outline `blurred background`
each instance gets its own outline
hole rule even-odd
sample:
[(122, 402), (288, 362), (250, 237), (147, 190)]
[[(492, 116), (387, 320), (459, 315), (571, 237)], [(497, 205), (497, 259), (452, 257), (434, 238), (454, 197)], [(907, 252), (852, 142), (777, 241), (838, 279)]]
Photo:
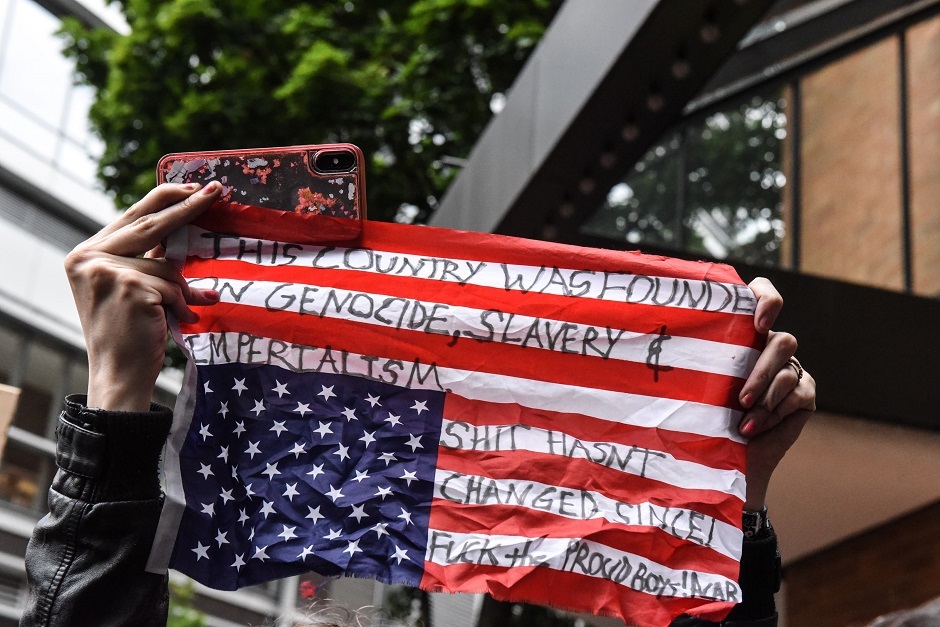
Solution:
[[(776, 474), (768, 502), (783, 552), (784, 584), (777, 600), (783, 626), (865, 625), (880, 615), (940, 598), (940, 59), (940, 0), (474, 0), (305, 2), (232, 0), (0, 0), (0, 384), (0, 417), (10, 424), (0, 466), (0, 626), (16, 624), (25, 596), (23, 553), (55, 469), (54, 430), (63, 395), (86, 390), (87, 369), (81, 330), (61, 264), (66, 253), (153, 186), (157, 158), (174, 151), (350, 141), (366, 152), (370, 217), (731, 263), (745, 279), (771, 277), (787, 302), (778, 326), (800, 338), (799, 357), (819, 382), (819, 411)], [(601, 626), (619, 623), (467, 595), (431, 595), (361, 580), (289, 579), (230, 595), (174, 578), (176, 625), (292, 624), (291, 609), (328, 597), (348, 607), (374, 606), (378, 623), (453, 627), (494, 625)], [(182, 375), (170, 367), (160, 376), (157, 400), (172, 406)]]

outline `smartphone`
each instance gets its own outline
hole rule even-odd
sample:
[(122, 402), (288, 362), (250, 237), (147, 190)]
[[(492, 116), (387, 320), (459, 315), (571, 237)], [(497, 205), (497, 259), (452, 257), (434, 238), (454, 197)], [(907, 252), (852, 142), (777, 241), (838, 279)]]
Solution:
[(158, 183), (207, 183), (218, 180), (223, 186), (222, 201), (295, 213), (362, 220), (366, 218), (364, 159), (361, 150), (353, 144), (327, 144), (282, 147), (179, 153), (164, 155), (157, 164)]

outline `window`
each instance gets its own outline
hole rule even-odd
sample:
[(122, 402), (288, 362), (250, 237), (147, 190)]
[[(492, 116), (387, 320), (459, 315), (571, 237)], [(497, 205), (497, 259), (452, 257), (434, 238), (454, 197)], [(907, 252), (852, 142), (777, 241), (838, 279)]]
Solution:
[(750, 99), (737, 106), (718, 112), (671, 133), (644, 156), (622, 182), (612, 187), (604, 204), (582, 227), (583, 232), (598, 236), (622, 239), (634, 244), (685, 251), (719, 259), (733, 259), (759, 265), (779, 265), (784, 234), (784, 190), (787, 180), (783, 170), (785, 144), (788, 131), (786, 109), (789, 104), (780, 89)]

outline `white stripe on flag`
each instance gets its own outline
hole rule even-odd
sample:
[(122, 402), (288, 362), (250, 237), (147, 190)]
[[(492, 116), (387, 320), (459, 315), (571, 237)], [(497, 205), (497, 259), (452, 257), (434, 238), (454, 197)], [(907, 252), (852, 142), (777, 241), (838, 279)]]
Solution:
[[(572, 459), (584, 459), (603, 466), (629, 474), (662, 482), (682, 489), (715, 490), (736, 496), (743, 501), (745, 496), (745, 476), (737, 470), (717, 469), (690, 461), (677, 459), (667, 452), (609, 442), (594, 442), (581, 439), (561, 431), (551, 431), (526, 425), (511, 425), (478, 427), (464, 423), (457, 423), (443, 419), (440, 444), (456, 450), (477, 450), (477, 444), (486, 440), (487, 434), (512, 428), (513, 450), (521, 450), (543, 454), (563, 456)], [(458, 430), (453, 429), (455, 425), (461, 425)]]
[[(515, 314), (503, 325), (504, 314), (473, 308), (329, 287), (264, 281), (247, 281), (220, 277), (192, 281), (192, 287), (212, 288), (220, 291), (222, 302), (291, 313), (297, 313), (393, 328), (416, 328), (429, 333), (451, 336), (456, 332), (469, 339), (476, 338), (562, 352), (576, 352), (619, 360), (645, 363), (649, 355), (650, 342), (658, 336), (545, 318)], [(744, 378), (756, 362), (760, 352), (748, 347), (674, 335), (659, 356), (660, 367), (693, 368), (698, 371)], [(536, 336), (525, 340), (534, 324)], [(409, 327), (416, 315), (419, 321), (417, 327)], [(428, 323), (428, 312), (433, 312), (433, 320)], [(484, 322), (491, 323), (490, 329), (484, 326)]]
[(190, 225), (189, 230), (189, 255), (206, 259), (238, 260), (266, 267), (285, 266), (362, 271), (392, 277), (411, 277), (519, 291), (598, 299), (617, 302), (638, 303), (704, 311), (718, 311), (751, 316), (756, 299), (748, 287), (744, 285), (617, 272), (604, 273), (596, 271), (510, 264), (467, 260), (450, 257), (444, 258), (370, 249), (329, 247), (292, 244), (287, 252), (276, 241), (250, 238), (251, 249), (246, 251), (244, 240), (229, 236), (219, 236)]
[[(676, 570), (653, 561), (588, 540), (577, 538), (554, 538), (460, 533), (430, 528), (425, 561), (444, 566), (469, 563), (508, 568), (531, 564), (556, 570), (605, 579), (641, 592), (670, 597), (697, 597), (724, 601), (729, 598), (742, 598), (737, 582), (716, 574), (690, 570)], [(650, 589), (651, 582), (655, 584), (654, 589)]]
[(484, 486), (488, 493), (493, 493), (501, 504), (524, 507), (533, 511), (550, 513), (576, 520), (588, 520), (602, 518), (612, 523), (629, 526), (656, 527), (677, 538), (710, 548), (737, 561), (740, 560), (743, 534), (741, 530), (724, 522), (688, 509), (662, 506), (647, 502), (627, 503), (612, 499), (596, 491), (580, 490), (576, 498), (590, 503), (590, 507), (566, 507), (563, 500), (555, 498), (538, 500), (538, 496), (559, 491), (557, 487), (529, 480), (484, 477), (438, 468), (435, 477), (433, 497), (451, 502), (486, 507), (480, 501), (479, 494)]
[(197, 365), (235, 363), (276, 365), (293, 371), (330, 372), (370, 378), (409, 388), (447, 391), (468, 399), (497, 403), (514, 403), (528, 408), (583, 415), (618, 423), (690, 433), (740, 442), (745, 441), (735, 427), (742, 415), (740, 411), (692, 402), (529, 379), (491, 373), (456, 369), (436, 364), (407, 363), (382, 356), (367, 356), (335, 349), (302, 346), (274, 339), (236, 332), (210, 333), (183, 335), (185, 347), (192, 352)]

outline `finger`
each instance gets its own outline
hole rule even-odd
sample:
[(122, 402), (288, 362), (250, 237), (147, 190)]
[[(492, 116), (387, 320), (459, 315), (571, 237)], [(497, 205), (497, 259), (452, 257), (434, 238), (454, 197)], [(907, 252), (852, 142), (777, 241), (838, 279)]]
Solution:
[(177, 285), (185, 302), (191, 305), (202, 306), (214, 304), (219, 301), (219, 294), (216, 290), (192, 287), (180, 273), (178, 269), (165, 259), (131, 258), (114, 258), (116, 262), (120, 263), (126, 267), (131, 268), (142, 274), (152, 276)]
[(100, 250), (116, 256), (133, 257), (145, 253), (156, 247), (172, 232), (190, 222), (207, 209), (218, 196), (221, 190), (221, 185), (213, 181), (197, 192), (188, 196), (176, 204), (144, 214), (98, 241), (95, 246)]
[(786, 417), (801, 410), (815, 411), (816, 407), (816, 386), (814, 378), (805, 371), (803, 378), (795, 388), (780, 401), (776, 408), (776, 412), (783, 417)]
[(183, 185), (164, 183), (154, 188), (140, 200), (129, 208), (118, 218), (103, 228), (88, 241), (91, 242), (99, 241), (114, 232), (145, 215), (156, 212), (182, 201), (200, 189), (201, 185), (197, 183)]
[(789, 359), (795, 354), (797, 347), (796, 339), (790, 333), (769, 332), (767, 345), (759, 357), (751, 373), (742, 388), (740, 399), (742, 405), (746, 408), (752, 407), (765, 393), (776, 376), (786, 365)]
[(139, 281), (154, 294), (159, 301), (150, 303), (164, 306), (168, 312), (182, 322), (192, 324), (199, 320), (198, 314), (191, 310), (187, 303), (182, 290), (178, 284), (152, 275), (139, 275)]
[(739, 432), (746, 437), (751, 438), (772, 428), (778, 424), (781, 420), (780, 416), (762, 406), (757, 406), (745, 413), (739, 425)]
[(773, 412), (778, 410), (778, 406), (784, 398), (788, 396), (797, 386), (799, 382), (799, 378), (797, 373), (794, 368), (787, 363), (783, 368), (776, 373), (764, 394), (758, 401), (758, 404)]
[(759, 276), (748, 285), (757, 298), (757, 304), (755, 310), (755, 327), (759, 333), (768, 333), (772, 327), (783, 306), (783, 298), (769, 280)]

